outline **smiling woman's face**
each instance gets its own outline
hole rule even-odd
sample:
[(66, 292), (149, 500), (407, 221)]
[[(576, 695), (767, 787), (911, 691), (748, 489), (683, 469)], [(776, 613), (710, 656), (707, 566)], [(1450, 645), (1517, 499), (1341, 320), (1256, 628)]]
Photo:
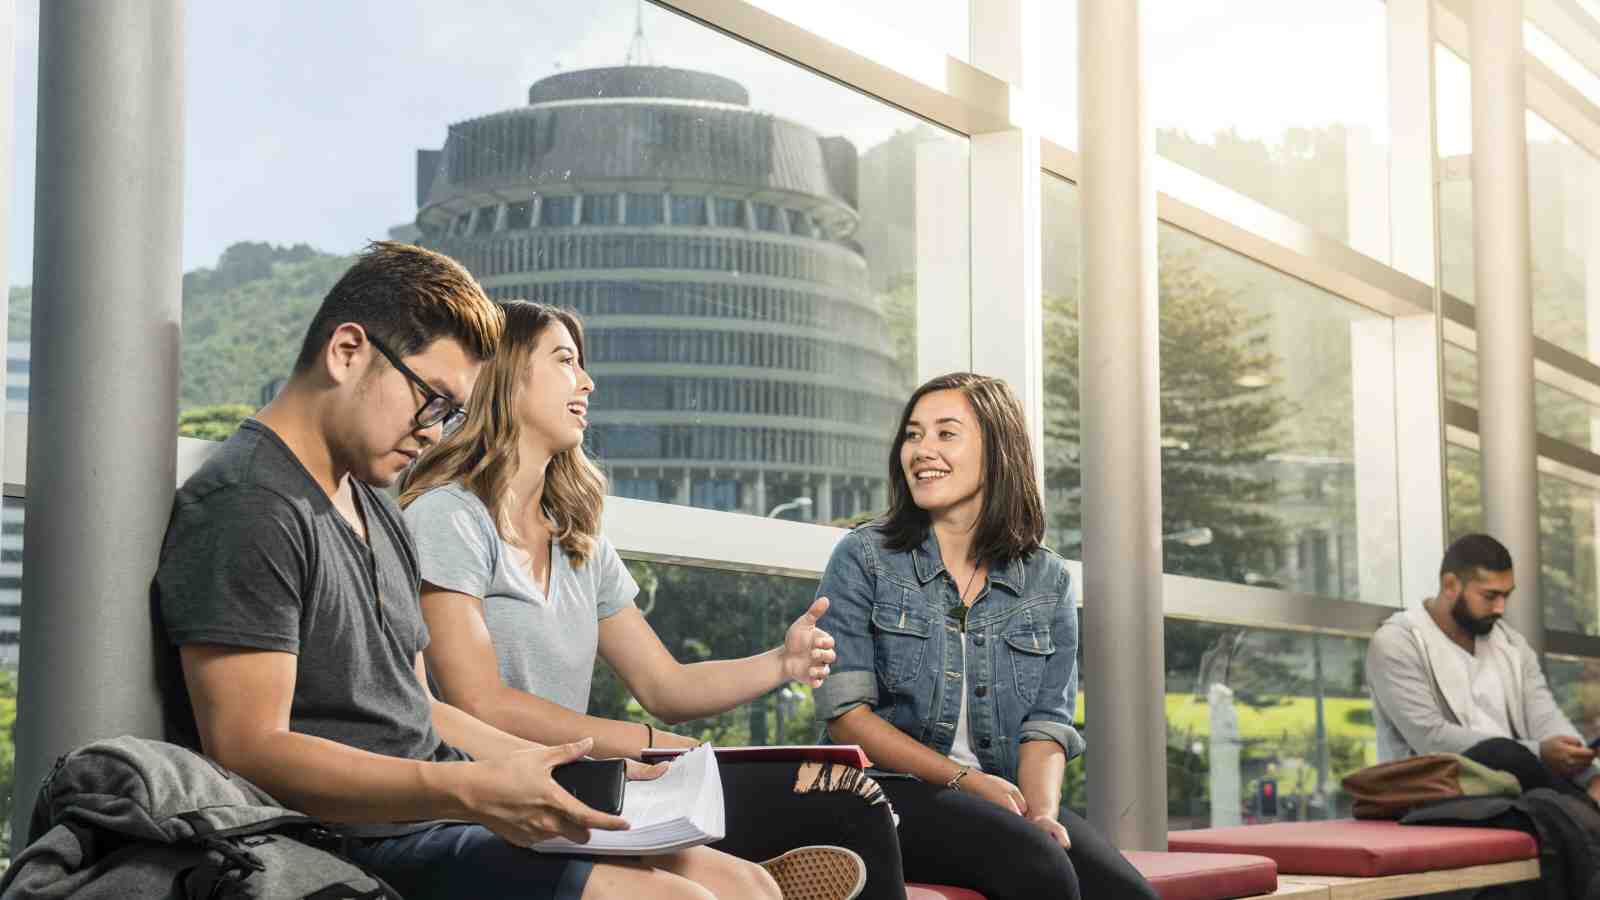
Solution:
[(582, 367), (574, 339), (565, 325), (553, 320), (540, 334), (522, 379), (515, 409), (519, 431), (525, 436), (531, 433), (538, 436), (552, 456), (581, 444), (587, 424), (588, 400), (594, 389), (594, 381)]
[(918, 400), (905, 427), (904, 439), (900, 449), (900, 461), (913, 501), (920, 508), (934, 516), (971, 504), (982, 507), (984, 449), (981, 430), (972, 406), (963, 392), (956, 390), (930, 391)]

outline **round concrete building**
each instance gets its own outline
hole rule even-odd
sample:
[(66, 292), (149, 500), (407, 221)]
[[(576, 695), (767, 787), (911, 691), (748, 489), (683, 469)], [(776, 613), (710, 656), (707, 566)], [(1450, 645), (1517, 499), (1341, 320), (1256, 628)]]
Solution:
[(868, 285), (867, 262), (851, 239), (857, 224), (857, 153), (850, 142), (750, 108), (744, 87), (714, 74), (651, 66), (626, 66), (563, 73), (537, 82), (529, 90), (529, 105), (451, 125), (443, 149), (418, 151), (418, 241), (461, 260), (496, 299), (533, 299), (575, 308), (585, 320), (589, 369), (598, 384), (591, 409), (590, 445), (622, 496), (762, 514), (800, 497), (799, 516), (823, 521), (884, 508), (889, 437), (901, 403), (887, 326)]

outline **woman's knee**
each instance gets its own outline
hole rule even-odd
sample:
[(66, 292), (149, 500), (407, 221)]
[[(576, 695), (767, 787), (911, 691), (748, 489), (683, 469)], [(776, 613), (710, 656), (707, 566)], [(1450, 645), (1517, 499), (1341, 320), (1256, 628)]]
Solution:
[(734, 860), (739, 864), (736, 872), (731, 873), (731, 880), (735, 882), (735, 892), (718, 891), (719, 900), (739, 900), (744, 897), (753, 900), (783, 900), (783, 894), (772, 874), (758, 864), (741, 860)]
[[(1011, 896), (1039, 897), (1054, 900), (1078, 900), (1080, 893), (1078, 876), (1066, 851), (1041, 829), (1019, 817), (1017, 827), (1003, 837), (1001, 844), (1008, 851), (996, 860), (997, 870), (992, 874), (998, 881), (996, 892)], [(1002, 885), (1013, 890), (1003, 892), (999, 890)]]
[(771, 874), (759, 865), (707, 847), (698, 847), (650, 859), (647, 864), (692, 883), (706, 890), (709, 896), (724, 900), (782, 900), (781, 890)]
[(645, 897), (666, 900), (719, 900), (718, 896), (707, 888), (687, 878), (665, 870), (638, 863), (617, 861), (596, 863), (580, 900), (638, 900)]

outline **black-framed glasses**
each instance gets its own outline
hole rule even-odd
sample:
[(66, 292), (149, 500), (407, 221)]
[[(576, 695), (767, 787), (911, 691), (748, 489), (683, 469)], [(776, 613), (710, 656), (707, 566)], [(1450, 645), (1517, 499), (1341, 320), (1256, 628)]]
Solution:
[(413, 415), (417, 429), (426, 429), (443, 422), (443, 433), (448, 435), (459, 429), (466, 416), (465, 408), (437, 391), (401, 361), (399, 357), (381, 341), (369, 333), (368, 338), (374, 347), (423, 394), (425, 404)]

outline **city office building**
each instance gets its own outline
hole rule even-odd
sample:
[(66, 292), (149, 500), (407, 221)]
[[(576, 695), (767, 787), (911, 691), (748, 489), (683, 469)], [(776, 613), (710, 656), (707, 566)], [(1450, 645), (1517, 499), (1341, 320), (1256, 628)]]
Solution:
[(655, 66), (625, 66), (560, 73), (532, 85), (527, 106), (453, 124), (442, 149), (418, 151), (417, 226), (424, 244), (464, 262), (495, 299), (530, 299), (575, 308), (585, 320), (589, 370), (596, 380), (590, 441), (618, 496), (759, 514), (802, 497), (810, 518), (825, 522), (884, 508), (887, 431), (903, 398), (885, 320), (868, 285), (868, 261), (852, 239), (857, 227), (857, 152), (850, 142), (750, 107), (748, 92), (734, 80), (714, 74)]

